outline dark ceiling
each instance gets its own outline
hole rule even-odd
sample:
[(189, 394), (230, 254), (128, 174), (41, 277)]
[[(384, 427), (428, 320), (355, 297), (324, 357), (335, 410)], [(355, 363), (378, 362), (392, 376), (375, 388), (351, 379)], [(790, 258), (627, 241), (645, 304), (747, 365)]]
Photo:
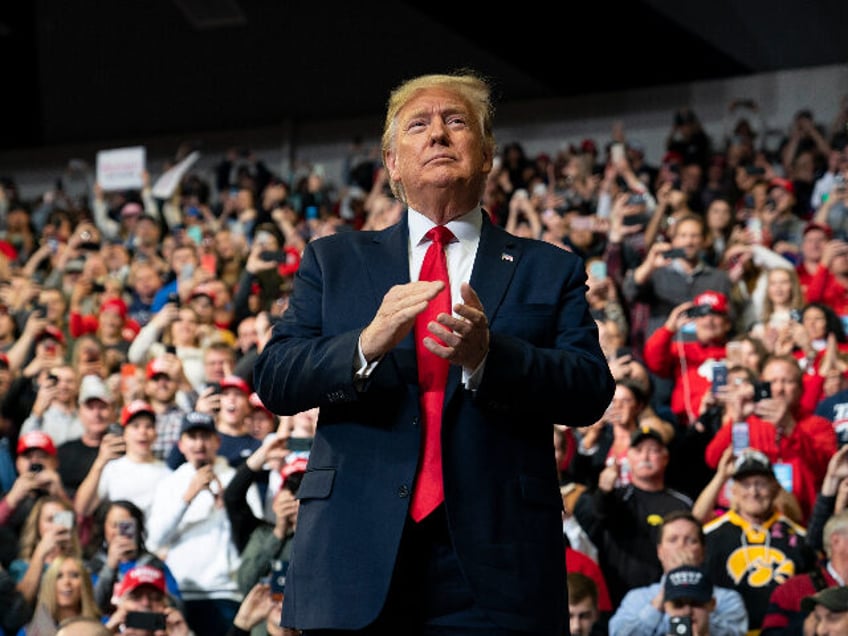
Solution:
[(0, 142), (3, 150), (268, 126), (282, 123), (375, 117), (375, 131), (390, 87), (411, 75), (469, 66), (494, 78), (502, 103), (573, 96), (832, 64), (848, 61), (846, 5), (842, 0), (766, 2), (762, 0), (691, 2), (657, 0), (519, 5), (497, 9), (494, 4), (413, 2), (371, 3), (286, 2), (266, 0), (145, 0), (69, 2), (37, 0), (4, 3), (0, 11), (0, 57), (4, 63), (4, 111), (8, 116)]

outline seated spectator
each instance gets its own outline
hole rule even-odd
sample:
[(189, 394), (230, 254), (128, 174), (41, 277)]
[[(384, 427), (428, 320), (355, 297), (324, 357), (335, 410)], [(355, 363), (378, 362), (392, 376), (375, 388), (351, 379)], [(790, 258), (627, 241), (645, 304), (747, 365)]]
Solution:
[(104, 615), (111, 615), (115, 609), (113, 599), (116, 591), (129, 571), (138, 565), (150, 565), (161, 570), (165, 577), (167, 592), (173, 604), (178, 607), (181, 605), (181, 594), (175, 578), (165, 563), (155, 555), (148, 551), (145, 544), (146, 534), (146, 523), (142, 511), (132, 502), (124, 500), (103, 501), (95, 515), (92, 535), (85, 549), (87, 567), (91, 573), (94, 584), (94, 599)]
[(123, 428), (123, 444), (109, 445), (101, 444), (97, 456), (86, 477), (76, 492), (74, 501), (76, 513), (83, 518), (93, 514), (100, 502), (104, 500), (128, 500), (140, 508), (146, 519), (149, 514), (156, 485), (169, 474), (170, 470), (163, 461), (155, 458), (152, 448), (156, 435), (155, 411), (150, 404), (141, 400), (134, 400), (122, 409), (120, 423)]
[(826, 588), (837, 587), (848, 578), (848, 511), (830, 517), (825, 525), (823, 538), (826, 560), (818, 564), (808, 572), (795, 575), (779, 585), (772, 592), (766, 614), (763, 621), (761, 636), (786, 636), (802, 633), (805, 616), (801, 609), (802, 599)]
[(628, 590), (651, 583), (661, 576), (662, 568), (656, 553), (658, 526), (664, 516), (674, 510), (690, 510), (692, 502), (689, 498), (665, 487), (665, 472), (668, 462), (668, 450), (662, 436), (654, 429), (644, 426), (633, 432), (627, 454), (630, 477), (629, 485), (617, 486), (622, 467), (615, 463), (608, 466), (601, 472), (596, 489), (584, 492), (577, 501), (574, 514), (577, 520), (598, 550), (601, 568), (607, 580), (613, 605), (617, 605)]
[(768, 457), (756, 450), (742, 452), (735, 461), (731, 491), (733, 509), (705, 525), (706, 545), (706, 569), (717, 585), (737, 590), (744, 599), (749, 621), (749, 629), (760, 630), (772, 591), (794, 574), (808, 571), (815, 565), (816, 555), (806, 542), (804, 528), (781, 514), (775, 506), (780, 486)]
[[(800, 406), (802, 375), (796, 360), (791, 356), (772, 356), (765, 364), (760, 380), (770, 386), (771, 396), (755, 401), (752, 412), (743, 419), (748, 425), (749, 446), (765, 454), (770, 462), (778, 463), (781, 474), (786, 476), (783, 486), (795, 496), (801, 508), (803, 525), (808, 524), (817, 493), (823, 480), (828, 461), (837, 449), (836, 435), (831, 424), (825, 419), (805, 412)], [(728, 416), (706, 449), (705, 460), (710, 467), (717, 467), (722, 453), (730, 446), (734, 420)], [(749, 403), (755, 400), (755, 394), (742, 398)]]
[[(125, 636), (150, 636), (150, 629), (140, 627), (127, 620), (130, 612), (152, 612), (164, 615), (165, 628), (164, 632), (166, 636), (191, 636), (191, 631), (182, 612), (170, 603), (167, 595), (165, 574), (152, 565), (138, 565), (128, 571), (115, 593), (116, 608), (104, 625), (113, 633), (119, 633)], [(222, 633), (224, 632), (194, 632), (199, 636), (203, 633)], [(162, 630), (157, 630), (156, 634), (161, 634)]]
[(69, 618), (79, 617), (99, 619), (101, 614), (94, 600), (91, 578), (83, 562), (79, 557), (67, 556), (59, 556), (53, 560), (44, 573), (35, 605), (35, 609), (32, 619), (22, 633), (33, 636), (48, 636), (55, 635), (61, 622)]
[[(646, 586), (632, 589), (627, 593), (611, 618), (609, 625), (611, 633), (624, 636), (663, 636), (670, 634), (669, 615), (665, 613), (665, 585), (668, 573), (682, 566), (702, 567), (705, 561), (705, 537), (700, 522), (688, 511), (673, 511), (665, 516), (660, 528), (657, 546), (657, 554), (663, 569), (663, 574), (659, 581)], [(709, 635), (744, 636), (748, 629), (748, 618), (743, 599), (736, 590), (715, 586), (713, 591), (715, 606), (709, 617)]]
[(58, 557), (63, 556), (81, 557), (81, 548), (71, 505), (62, 497), (44, 496), (39, 499), (33, 507), (21, 532), (19, 549), (17, 557), (9, 566), (9, 571), (17, 583), (17, 587), (28, 603), (34, 603), (45, 569)]

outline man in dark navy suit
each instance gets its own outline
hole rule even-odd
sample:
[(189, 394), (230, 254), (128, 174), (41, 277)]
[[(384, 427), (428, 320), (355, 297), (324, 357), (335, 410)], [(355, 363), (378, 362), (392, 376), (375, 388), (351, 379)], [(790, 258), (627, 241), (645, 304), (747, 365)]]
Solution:
[(516, 238), (494, 225), (479, 204), (495, 152), (490, 85), (472, 73), (419, 76), (402, 84), (390, 95), (382, 143), (383, 159), (395, 195), (408, 206), (400, 223), (380, 232), (348, 232), (314, 240), (305, 250), (288, 308), (258, 360), (254, 377), (259, 398), (276, 414), (293, 414), (317, 406), (321, 409), (309, 463), (298, 494), (301, 505), (286, 586), (282, 622), (311, 636), (337, 634), (390, 635), (560, 636), (567, 632), (568, 614), (560, 497), (551, 435), (553, 423), (584, 426), (599, 420), (615, 389), (587, 304), (585, 266), (576, 255), (541, 241)]

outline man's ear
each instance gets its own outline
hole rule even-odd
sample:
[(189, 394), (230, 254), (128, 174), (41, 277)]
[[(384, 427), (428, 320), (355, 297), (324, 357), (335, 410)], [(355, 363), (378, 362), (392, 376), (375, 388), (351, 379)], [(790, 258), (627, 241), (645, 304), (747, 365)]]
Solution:
[(383, 154), (383, 159), (384, 165), (387, 171), (389, 179), (392, 182), (396, 180), (395, 176), (397, 171), (397, 158), (396, 154), (392, 150), (388, 150)]

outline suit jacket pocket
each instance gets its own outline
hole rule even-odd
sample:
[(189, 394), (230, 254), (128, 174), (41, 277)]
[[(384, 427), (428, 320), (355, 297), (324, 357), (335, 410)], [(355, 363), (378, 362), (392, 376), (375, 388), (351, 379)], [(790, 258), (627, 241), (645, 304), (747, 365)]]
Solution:
[(329, 469), (310, 469), (304, 474), (300, 485), (297, 492), (297, 499), (326, 499), (331, 493), (336, 470), (331, 468)]
[(562, 508), (562, 499), (558, 488), (553, 485), (549, 481), (526, 475), (521, 475), (520, 480), (521, 492), (524, 499), (533, 504), (558, 508)]

